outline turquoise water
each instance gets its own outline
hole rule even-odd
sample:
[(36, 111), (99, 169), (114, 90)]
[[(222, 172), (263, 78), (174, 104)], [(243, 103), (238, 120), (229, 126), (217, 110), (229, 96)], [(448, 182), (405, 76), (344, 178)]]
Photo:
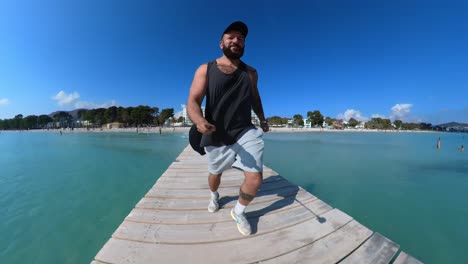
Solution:
[[(188, 143), (186, 134), (86, 133), (72, 133), (61, 136), (56, 133), (14, 133), (0, 132), (0, 139), (0, 242), (0, 263), (89, 263), (129, 212)], [(265, 164), (291, 181), (302, 186), (329, 204), (349, 214), (363, 224), (399, 243), (402, 249), (427, 263), (464, 263), (468, 257), (465, 247), (468, 242), (468, 200), (465, 194), (468, 187), (468, 152), (456, 151), (461, 144), (468, 145), (468, 134), (402, 133), (311, 133), (277, 134), (265, 134)], [(435, 145), (440, 135), (443, 147), (437, 152)]]
[(60, 135), (56, 133), (9, 133), (1, 132), (0, 137), (0, 209), (0, 263), (89, 263), (122, 221), (186, 145), (187, 140), (185, 135), (177, 135), (105, 133), (77, 133)]
[[(265, 154), (265, 163), (293, 182), (303, 187), (329, 204), (347, 213), (366, 226), (399, 243), (403, 250), (427, 263), (466, 263), (468, 256), (466, 249), (468, 242), (468, 152), (461, 152), (456, 149), (461, 145), (468, 143), (468, 134), (404, 133), (305, 133), (303, 134), (269, 134), (266, 138), (267, 150)], [(435, 150), (438, 136), (442, 137), (440, 151)]]

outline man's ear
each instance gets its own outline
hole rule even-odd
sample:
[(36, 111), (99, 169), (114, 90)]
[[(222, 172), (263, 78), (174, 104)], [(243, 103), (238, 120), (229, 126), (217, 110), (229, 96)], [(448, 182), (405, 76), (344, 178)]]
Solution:
[(219, 43), (220, 50), (221, 49), (223, 49), (223, 40), (221, 39)]

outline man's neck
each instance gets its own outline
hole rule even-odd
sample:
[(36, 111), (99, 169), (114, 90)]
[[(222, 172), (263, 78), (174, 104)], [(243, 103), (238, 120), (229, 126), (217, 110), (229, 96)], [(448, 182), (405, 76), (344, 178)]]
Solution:
[(240, 64), (241, 63), (240, 59), (234, 59), (236, 60), (230, 59), (224, 55), (223, 56), (219, 58), (219, 62), (226, 65), (235, 67), (237, 68)]

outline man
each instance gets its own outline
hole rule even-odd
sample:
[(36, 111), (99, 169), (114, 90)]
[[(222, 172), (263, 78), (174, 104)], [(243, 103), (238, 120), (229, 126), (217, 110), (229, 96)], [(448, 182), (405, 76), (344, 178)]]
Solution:
[[(262, 182), (263, 154), (264, 143), (262, 137), (264, 132), (270, 131), (266, 121), (257, 85), (258, 76), (256, 70), (240, 60), (243, 55), (248, 28), (243, 22), (237, 21), (228, 26), (222, 35), (219, 45), (223, 52), (222, 56), (211, 62), (201, 65), (196, 72), (190, 90), (187, 106), (189, 116), (199, 132), (202, 133), (201, 145), (207, 153), (209, 174), (208, 181), (211, 192), (211, 197), (208, 207), (208, 212), (215, 212), (219, 210), (218, 200), (219, 196), (217, 190), (220, 184), (223, 171), (232, 167), (242, 170), (244, 174), (244, 179), (239, 192), (239, 198), (235, 206), (231, 211), (231, 216), (236, 222), (240, 233), (244, 235), (251, 235), (251, 227), (244, 214), (245, 208), (254, 198)], [(262, 131), (255, 128), (251, 121), (251, 109), (260, 118)], [(205, 118), (202, 114), (201, 104), (206, 95)]]

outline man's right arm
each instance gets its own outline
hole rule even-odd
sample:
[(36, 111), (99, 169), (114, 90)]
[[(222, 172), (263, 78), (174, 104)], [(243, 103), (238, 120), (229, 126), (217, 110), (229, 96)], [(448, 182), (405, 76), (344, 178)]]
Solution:
[(207, 64), (203, 64), (198, 68), (196, 72), (190, 89), (189, 96), (187, 103), (187, 109), (189, 117), (192, 121), (197, 127), (197, 130), (203, 134), (210, 134), (215, 131), (214, 125), (208, 123), (206, 119), (203, 116), (201, 109), (201, 104), (206, 94), (206, 84), (207, 68)]

